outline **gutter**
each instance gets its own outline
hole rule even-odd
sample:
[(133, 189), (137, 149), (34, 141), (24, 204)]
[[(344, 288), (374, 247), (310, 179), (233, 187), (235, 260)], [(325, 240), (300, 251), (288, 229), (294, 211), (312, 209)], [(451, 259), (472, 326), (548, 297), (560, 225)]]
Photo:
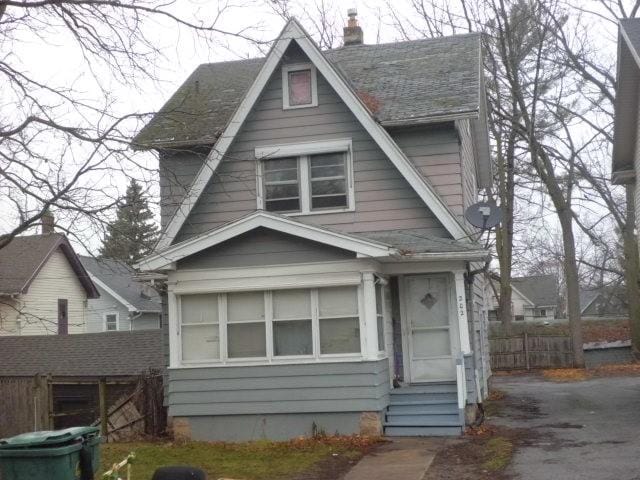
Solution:
[(479, 260), (486, 260), (490, 254), (487, 250), (474, 250), (473, 251), (457, 252), (430, 252), (411, 254), (392, 254), (391, 257), (398, 260), (413, 261), (432, 260), (436, 261), (441, 260), (466, 260), (470, 261)]
[(424, 117), (406, 118), (408, 119), (382, 121), (378, 122), (384, 127), (398, 127), (420, 125), (437, 123), (472, 118), (479, 118), (479, 109), (473, 109), (475, 110), (461, 111), (463, 112), (436, 115)]

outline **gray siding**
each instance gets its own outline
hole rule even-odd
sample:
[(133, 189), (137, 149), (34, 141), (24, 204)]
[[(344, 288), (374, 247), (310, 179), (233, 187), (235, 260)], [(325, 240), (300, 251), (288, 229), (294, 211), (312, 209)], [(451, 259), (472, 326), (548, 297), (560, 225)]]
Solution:
[(104, 332), (104, 314), (108, 313), (117, 312), (119, 316), (119, 330), (129, 330), (130, 326), (129, 313), (127, 308), (100, 287), (98, 286), (98, 290), (101, 296), (97, 299), (88, 299), (87, 333)]
[(178, 269), (242, 267), (251, 266), (273, 265), (330, 261), (356, 258), (354, 253), (297, 237), (266, 229), (259, 228), (200, 252), (178, 262)]
[(462, 218), (464, 205), (459, 137), (452, 122), (438, 126), (425, 126), (391, 131), (392, 137), (417, 168), (429, 181), (454, 214)]
[(132, 320), (131, 330), (143, 330), (156, 329), (160, 328), (160, 312), (156, 313), (144, 313)]
[(460, 138), (460, 145), (462, 173), (461, 177), (463, 190), (463, 206), (464, 210), (477, 201), (477, 177), (476, 164), (474, 154), (473, 140), (471, 130), (471, 124), (469, 120), (463, 120), (458, 122), (458, 130)]
[[(282, 110), (282, 86), (280, 69), (277, 69), (209, 185), (192, 211), (179, 236), (178, 241), (206, 231), (256, 210), (256, 165), (254, 151), (257, 146), (346, 138), (352, 138), (354, 154), (354, 182), (356, 212), (302, 216), (297, 218), (306, 222), (320, 224), (351, 232), (361, 232), (413, 228), (435, 236), (449, 237), (444, 228), (370, 137), (322, 76), (318, 74), (318, 108)], [(445, 164), (459, 162), (455, 132), (448, 133), (449, 142), (444, 142), (440, 132), (434, 142), (433, 153), (427, 161), (436, 165), (440, 160)], [(163, 174), (164, 182), (171, 176), (183, 183), (193, 176), (194, 169), (201, 160), (191, 156), (183, 169), (179, 159), (183, 155), (174, 155), (161, 161), (161, 168), (172, 168), (172, 175)], [(433, 179), (433, 183), (440, 186), (449, 194), (461, 196), (459, 165), (457, 173), (447, 173)], [(164, 217), (176, 201), (176, 195), (168, 195), (180, 191), (180, 185), (174, 185), (173, 190), (166, 185), (163, 195), (166, 199)], [(458, 186), (449, 188), (445, 185), (454, 185), (456, 174)], [(433, 172), (444, 167), (434, 166)], [(431, 135), (430, 131), (425, 131), (426, 138)]]
[(388, 361), (384, 359), (371, 362), (323, 363), (288, 365), (273, 365), (179, 369), (169, 370), (169, 416), (178, 417), (233, 415), (382, 411), (388, 405), (390, 384)]

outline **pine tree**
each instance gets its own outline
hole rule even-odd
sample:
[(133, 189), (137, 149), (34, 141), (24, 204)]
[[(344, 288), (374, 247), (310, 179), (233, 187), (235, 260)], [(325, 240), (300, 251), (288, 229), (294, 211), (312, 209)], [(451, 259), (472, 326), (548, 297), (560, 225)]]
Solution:
[(141, 185), (133, 179), (128, 187), (122, 204), (118, 210), (116, 219), (107, 227), (107, 232), (100, 251), (100, 257), (118, 259), (130, 265), (135, 263), (146, 255), (152, 250), (158, 234), (157, 227), (153, 219), (153, 215), (149, 208), (148, 201), (142, 191)]

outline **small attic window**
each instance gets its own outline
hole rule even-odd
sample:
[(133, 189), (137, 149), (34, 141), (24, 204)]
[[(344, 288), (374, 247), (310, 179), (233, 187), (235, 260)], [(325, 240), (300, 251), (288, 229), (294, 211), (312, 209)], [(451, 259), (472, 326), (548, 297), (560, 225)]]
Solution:
[(304, 108), (317, 106), (317, 89), (316, 68), (311, 64), (293, 64), (283, 66), (282, 70), (283, 74), (283, 109)]

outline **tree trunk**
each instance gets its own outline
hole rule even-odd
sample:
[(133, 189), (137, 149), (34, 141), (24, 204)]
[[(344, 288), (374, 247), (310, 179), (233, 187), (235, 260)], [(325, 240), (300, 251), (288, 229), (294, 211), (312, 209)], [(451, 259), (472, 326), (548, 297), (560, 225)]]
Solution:
[(564, 253), (564, 265), (565, 279), (567, 291), (567, 311), (573, 350), (574, 364), (575, 368), (584, 368), (584, 358), (581, 321), (581, 313), (579, 295), (579, 281), (575, 247), (575, 241), (573, 231), (573, 223), (572, 214), (566, 206), (565, 208), (557, 208), (557, 214), (561, 224)]
[(634, 233), (635, 227), (635, 212), (634, 193), (635, 189), (633, 184), (625, 185), (626, 193), (626, 223), (622, 233), (624, 249), (624, 274), (628, 301), (629, 317), (633, 353), (636, 357), (640, 356), (640, 299), (639, 272), (640, 264), (637, 238)]

